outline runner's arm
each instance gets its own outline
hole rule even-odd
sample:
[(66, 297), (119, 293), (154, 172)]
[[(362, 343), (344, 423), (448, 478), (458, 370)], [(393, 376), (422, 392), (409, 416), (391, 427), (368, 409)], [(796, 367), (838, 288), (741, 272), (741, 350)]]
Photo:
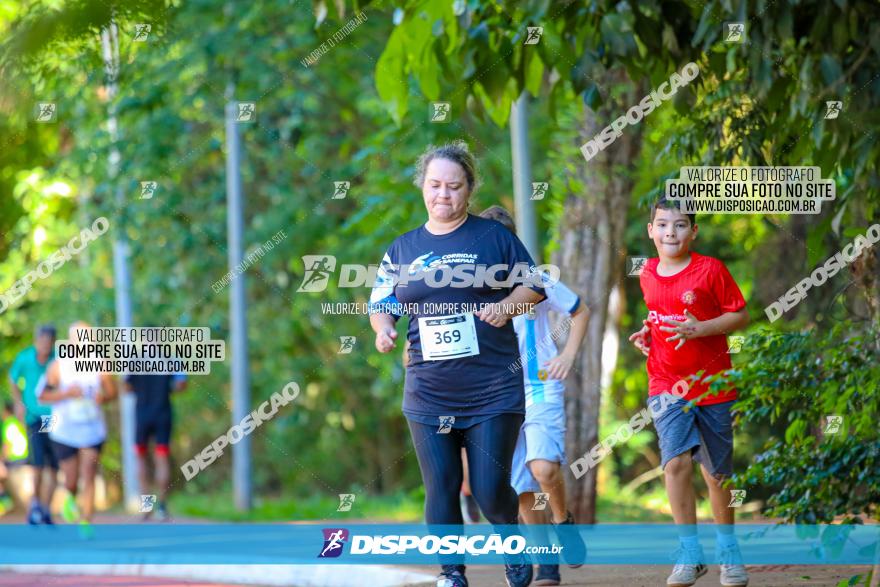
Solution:
[[(527, 313), (531, 306), (545, 299), (545, 295), (523, 285), (518, 285), (510, 294), (498, 303), (488, 305), (473, 313), (481, 320), (497, 327), (502, 327), (511, 319), (518, 315)], [(511, 313), (505, 310), (513, 310)]]
[(514, 308), (515, 312), (509, 315), (511, 318), (517, 315), (528, 313), (529, 307), (544, 300), (547, 296), (523, 285), (518, 285), (509, 295), (500, 302)]
[(585, 337), (589, 321), (590, 313), (589, 308), (581, 304), (571, 316), (572, 322), (570, 333), (564, 349), (561, 354), (575, 357), (579, 348)]
[(116, 398), (118, 394), (116, 380), (110, 373), (101, 373), (100, 377), (101, 387), (95, 399), (97, 403), (101, 404)]
[(750, 318), (747, 309), (743, 308), (735, 312), (728, 312), (716, 318), (701, 322), (705, 333), (701, 336), (711, 336), (721, 334), (725, 335), (737, 330), (745, 328), (750, 322)]
[(555, 379), (562, 380), (566, 378), (576, 358), (578, 350), (586, 334), (590, 314), (588, 308), (581, 304), (571, 316), (571, 327), (569, 336), (563, 351), (557, 356), (547, 362), (545, 366), (550, 378)]
[(25, 407), (22, 400), (22, 395), (21, 391), (12, 375), (10, 373), (9, 379), (12, 399), (16, 418), (23, 422), (25, 414)]
[(650, 329), (650, 325), (647, 318), (643, 320), (643, 327), (638, 331), (629, 336), (629, 340), (643, 355), (649, 357), (651, 338)]
[(668, 318), (663, 321), (672, 326), (661, 326), (660, 330), (673, 333), (671, 337), (666, 340), (669, 341), (681, 339), (683, 341), (688, 339), (729, 334), (748, 325), (750, 319), (745, 307), (735, 312), (727, 312), (715, 318), (703, 321), (698, 320), (689, 310), (685, 310), (686, 321), (676, 321)]
[(60, 378), (59, 370), (57, 362), (52, 362), (49, 366), (46, 372), (46, 383), (41, 393), (39, 393), (39, 399), (41, 403), (53, 403), (71, 398), (82, 397), (82, 390), (77, 386), (72, 386), (66, 390), (62, 391), (57, 389)]
[(375, 346), (379, 352), (384, 353), (390, 352), (395, 346), (395, 341), (398, 336), (395, 327), (395, 319), (391, 314), (383, 313), (375, 313), (370, 315), (370, 323), (373, 330), (376, 334)]

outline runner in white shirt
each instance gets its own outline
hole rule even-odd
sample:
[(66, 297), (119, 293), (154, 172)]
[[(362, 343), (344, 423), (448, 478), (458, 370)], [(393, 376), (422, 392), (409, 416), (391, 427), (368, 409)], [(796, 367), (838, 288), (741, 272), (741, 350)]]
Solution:
[[(101, 407), (103, 403), (116, 398), (117, 392), (115, 380), (109, 373), (77, 373), (74, 359), (55, 359), (47, 369), (45, 386), (37, 391), (41, 402), (52, 404), (52, 422), (48, 427), (53, 450), (63, 472), (68, 493), (62, 507), (62, 515), (67, 522), (80, 522), (85, 536), (91, 536), (90, 524), (94, 513), (95, 480), (100, 452), (107, 435), (107, 431)], [(76, 322), (69, 329), (69, 341), (73, 343), (79, 341), (76, 329), (90, 327), (85, 322)], [(80, 476), (83, 482), (80, 504), (82, 508), (77, 507), (76, 499)]]
[[(566, 463), (564, 438), (566, 427), (564, 403), (564, 381), (570, 371), (580, 345), (585, 335), (590, 312), (581, 302), (579, 296), (558, 280), (555, 284), (545, 283), (546, 300), (535, 305), (531, 313), (517, 316), (512, 320), (519, 342), (520, 359), (516, 367), (523, 371), (526, 399), (526, 416), (520, 432), (513, 459), (511, 484), (519, 496), (519, 514), (526, 524), (546, 524), (546, 509), (532, 510), (536, 503), (536, 493), (549, 494), (547, 502), (557, 534), (563, 545), (563, 555), (573, 568), (580, 566), (586, 554), (585, 545), (574, 527), (574, 518), (566, 508), (564, 479), (560, 467)], [(557, 564), (540, 564), (534, 585), (558, 585), (561, 580)], [(515, 234), (515, 225), (508, 211), (499, 206), (492, 206), (480, 215), (500, 222)], [(552, 310), (567, 317), (555, 330), (551, 328), (549, 314)], [(563, 352), (559, 353), (555, 343), (567, 330), (570, 334)]]

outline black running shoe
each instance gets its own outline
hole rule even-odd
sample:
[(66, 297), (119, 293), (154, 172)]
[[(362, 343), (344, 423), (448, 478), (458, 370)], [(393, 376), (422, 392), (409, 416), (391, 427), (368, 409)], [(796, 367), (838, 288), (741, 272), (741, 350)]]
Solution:
[(565, 521), (555, 525), (557, 535), (563, 548), (561, 555), (564, 560), (568, 563), (570, 568), (577, 568), (583, 565), (587, 555), (587, 548), (575, 525), (575, 521), (571, 512), (567, 512), (567, 517)]
[(561, 582), (561, 578), (559, 570), (559, 565), (553, 564), (540, 564), (538, 567), (537, 575), (534, 582), (534, 585), (543, 587), (558, 586)]
[(468, 587), (468, 582), (465, 576), (465, 565), (442, 565), (442, 570), (437, 580), (436, 587)]
[(531, 583), (533, 576), (533, 571), (532, 564), (505, 564), (505, 575), (508, 587), (527, 587)]

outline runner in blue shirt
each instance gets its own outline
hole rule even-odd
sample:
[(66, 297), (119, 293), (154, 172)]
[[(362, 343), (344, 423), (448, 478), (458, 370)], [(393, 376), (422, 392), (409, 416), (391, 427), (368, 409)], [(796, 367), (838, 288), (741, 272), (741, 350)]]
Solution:
[[(409, 352), (403, 403), (426, 490), (425, 515), (427, 524), (463, 524), (458, 495), (462, 480), (461, 446), (466, 448), (470, 468), (472, 492), (487, 520), (494, 524), (517, 525), (518, 499), (510, 484), (512, 458), (524, 412), (524, 392), (522, 376), (508, 368), (520, 357), (511, 318), (544, 298), (540, 275), (523, 244), (499, 223), (468, 214), (468, 202), (477, 184), (474, 158), (463, 141), (438, 148), (430, 147), (418, 162), (415, 183), (421, 189), (428, 214), (427, 223), (396, 238), (383, 259), (371, 297), (371, 326), (376, 334), (375, 347), (382, 353), (391, 352), (397, 339), (396, 320), (405, 313), (409, 318), (408, 332)], [(438, 586), (468, 587), (460, 557), (445, 558)], [(524, 587), (532, 580), (532, 567), (521, 558), (508, 560), (505, 574), (509, 586)]]
[[(15, 413), (19, 420), (24, 421), (27, 427), (29, 451), (28, 463), (31, 467), (34, 492), (32, 497), (27, 520), (31, 524), (52, 524), (50, 505), (56, 486), (56, 479), (59, 466), (51, 447), (50, 441), (42, 422), (43, 417), (48, 418), (52, 412), (51, 407), (38, 401), (36, 392), (38, 384), (45, 374), (48, 364), (53, 360), (56, 329), (51, 325), (44, 325), (37, 328), (33, 345), (23, 350), (17, 355), (9, 372), (10, 385), (15, 408)], [(42, 483), (45, 475), (46, 482)]]

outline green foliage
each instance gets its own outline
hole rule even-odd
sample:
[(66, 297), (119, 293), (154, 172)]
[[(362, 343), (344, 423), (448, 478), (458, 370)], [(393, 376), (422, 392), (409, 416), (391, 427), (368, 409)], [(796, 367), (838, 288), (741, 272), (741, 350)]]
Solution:
[[(729, 373), (728, 380), (738, 388), (737, 422), (743, 425), (766, 426), (778, 423), (784, 425), (784, 432), (772, 434), (747, 471), (732, 481), (735, 487), (759, 487), (773, 492), (767, 503), (767, 514), (802, 524), (828, 523), (837, 518), (857, 522), (865, 517), (877, 518), (877, 504), (880, 499), (880, 436), (876, 430), (880, 407), (876, 394), (880, 386), (880, 358), (873, 332), (859, 332), (852, 323), (844, 322), (826, 332), (776, 333), (766, 330), (750, 335), (745, 342), (746, 360)], [(842, 425), (838, 433), (824, 433), (830, 415), (843, 416)]]
[[(688, 120), (668, 138), (669, 146), (681, 150), (689, 164), (798, 165), (808, 161), (839, 182), (837, 214), (848, 214), (854, 194), (865, 197), (865, 215), (870, 218), (880, 203), (880, 183), (872, 163), (880, 157), (880, 149), (871, 129), (877, 128), (880, 91), (880, 47), (877, 43), (880, 9), (875, 3), (836, 3), (819, 0), (769, 3), (715, 0), (701, 6), (677, 1), (622, 2), (599, 0), (551, 8), (548, 2), (503, 3), (497, 0), (463, 3), (463, 13), (451, 16), (452, 3), (441, 0), (406, 0), (396, 3), (405, 16), (391, 36), (375, 73), (381, 97), (397, 123), (406, 109), (407, 85), (403, 77), (410, 72), (419, 80), (424, 95), (434, 100), (438, 69), (449, 83), (444, 90), (457, 109), (463, 102), (476, 117), (487, 116), (497, 124), (505, 125), (511, 102), (525, 90), (536, 96), (541, 88), (547, 90), (551, 104), (565, 98), (569, 86), (593, 110), (615, 90), (595, 83), (604, 67), (624, 64), (633, 80), (649, 78), (654, 88), (690, 60), (701, 66), (701, 77), (676, 93), (675, 109)], [(746, 21), (746, 43), (725, 43), (725, 21)], [(545, 30), (538, 45), (523, 45), (527, 27), (541, 25)], [(839, 119), (824, 120), (827, 99), (845, 102)], [(426, 59), (426, 45), (430, 45), (443, 60)], [(552, 73), (539, 83), (540, 71)], [(826, 228), (817, 226), (813, 234), (823, 234)]]
[[(228, 337), (228, 293), (211, 290), (227, 269), (223, 113), (231, 83), (234, 99), (257, 102), (257, 123), (242, 126), (246, 254), (283, 229), (288, 236), (241, 277), (247, 288), (252, 400), (255, 406), (292, 379), (304, 388), (299, 400), (252, 436), (257, 494), (295, 496), (258, 511), (258, 517), (317, 516), (335, 507), (337, 493), (404, 495), (405, 508), (418, 501), (419, 474), (399, 408), (403, 377), (398, 354), (378, 356), (365, 317), (324, 315), (320, 302), (366, 301), (368, 291), (329, 287), (323, 295), (298, 294), (305, 254), (332, 254), (341, 263), (377, 263), (391, 239), (425, 219), (421, 196), (412, 186), (413, 162), (426, 145), (464, 136), (480, 154), (485, 187), (474, 202), (476, 210), (497, 202), (511, 207), (510, 155), (505, 126), (511, 102), (525, 90), (542, 101), (531, 113), (535, 180), (550, 178), (551, 189), (541, 214), (541, 239), (552, 247), (565, 197), (584, 193), (577, 172), (584, 163), (573, 135), (586, 107), (595, 109), (629, 87), (599, 85), (604, 69), (625, 64), (632, 79), (658, 84), (693, 59), (703, 72), (671, 105), (664, 105), (644, 120), (644, 151), (620, 173), (632, 173), (636, 182), (623, 256), (655, 253), (645, 234), (646, 204), (665, 178), (683, 164), (818, 164), (839, 183), (834, 212), (814, 223), (803, 260), (773, 246), (780, 229), (766, 218), (728, 216), (702, 219), (698, 251), (724, 259), (748, 298), (763, 293), (760, 276), (821, 259), (837, 250), (827, 234), (843, 235), (876, 215), (877, 105), (877, 6), (866, 3), (692, 3), (673, 1), (579, 3), (468, 1), (459, 15), (450, 0), (410, 0), (393, 9), (335, 2), (235, 4), (234, 16), (208, 0), (183, 3), (131, 2), (117, 8), (121, 60), (119, 97), (108, 103), (97, 33), (111, 15), (104, 1), (37, 4), (27, 9), (0, 1), (0, 97), (0, 289), (5, 289), (100, 214), (111, 218), (112, 231), (31, 291), (0, 323), (2, 365), (28, 342), (34, 323), (53, 320), (62, 328), (79, 317), (101, 325), (114, 323), (111, 241), (118, 230), (130, 240), (135, 322), (211, 327), (215, 337)], [(748, 343), (731, 376), (741, 391), (737, 460), (752, 465), (739, 481), (770, 499), (768, 514), (803, 521), (876, 515), (877, 491), (877, 358), (867, 326), (844, 323), (832, 332), (760, 333)], [(218, 364), (210, 376), (192, 378), (190, 390), (176, 398), (176, 460), (188, 459), (230, 426), (228, 369)], [(622, 352), (603, 416), (603, 431), (643, 407), (647, 384), (643, 357), (628, 347)], [(189, 484), (177, 479), (175, 489), (186, 512), (236, 517), (221, 507), (229, 495), (203, 500), (203, 494), (226, 486), (231, 466), (227, 454)], [(611, 493), (655, 465), (650, 432), (609, 458), (615, 477)], [(642, 509), (660, 494), (654, 486), (645, 495), (600, 496), (600, 509), (638, 520), (663, 518)], [(369, 19), (309, 68), (299, 61), (332, 35), (353, 12), (366, 10)], [(623, 335), (635, 330), (644, 312), (637, 280), (626, 279)], [(118, 178), (109, 175), (107, 117), (111, 104), (119, 113), (121, 164)], [(723, 44), (722, 22), (749, 19), (748, 44)], [(32, 124), (33, 102), (50, 98), (58, 104), (57, 124)], [(453, 124), (429, 124), (428, 102), (451, 102)], [(845, 433), (825, 437), (816, 431), (830, 413), (844, 415)], [(153, 23), (150, 41), (136, 44), (129, 33), (136, 22)], [(844, 99), (843, 117), (824, 121), (824, 100)], [(119, 472), (116, 437), (102, 462), (109, 477)], [(139, 183), (150, 179), (160, 184), (153, 200), (139, 200)], [(337, 355), (341, 335), (358, 336), (355, 353)], [(346, 200), (331, 200), (334, 180), (352, 182)], [(539, 44), (523, 45), (528, 25), (545, 28)], [(124, 206), (115, 207), (117, 189), (125, 195)]]
[[(22, 148), (14, 153), (0, 152), (0, 182), (11, 187), (0, 195), (0, 209), (20, 212), (1, 218), (12, 227), (0, 237), (1, 292), (99, 215), (108, 216), (112, 230), (47, 279), (37, 283), (25, 298), (3, 315), (0, 367), (8, 366), (15, 353), (29, 343), (34, 324), (52, 320), (62, 329), (80, 317), (98, 325), (114, 325), (112, 239), (121, 230), (129, 240), (135, 324), (210, 326), (214, 338), (228, 338), (228, 289), (215, 293), (211, 286), (227, 272), (224, 123), (227, 84), (236, 79), (234, 99), (256, 101), (257, 123), (242, 126), (246, 255), (282, 229), (287, 236), (241, 276), (247, 290), (250, 381), (254, 408), (293, 379), (304, 389), (300, 397), (252, 436), (256, 493), (299, 492), (333, 497), (356, 486), (365, 496), (417, 488), (419, 475), (400, 405), (403, 379), (399, 353), (383, 356), (373, 352), (371, 331), (365, 315), (325, 315), (321, 302), (367, 302), (368, 289), (339, 289), (333, 284), (322, 294), (296, 293), (304, 274), (302, 255), (331, 254), (343, 263), (377, 264), (394, 237), (423, 223), (425, 215), (420, 193), (412, 185), (413, 163), (427, 145), (465, 136), (476, 150), (486, 147), (480, 164), (488, 187), (473, 200), (477, 209), (510, 198), (509, 155), (500, 129), (429, 124), (426, 106), (406, 115), (405, 129), (391, 126), (370, 78), (381, 47), (369, 39), (388, 39), (393, 24), (373, 13), (346, 39), (306, 69), (299, 61), (341, 27), (331, 16), (316, 30), (312, 28), (310, 8), (279, 0), (237, 10), (235, 24), (211, 2), (202, 1), (167, 7), (167, 27), (154, 27), (146, 43), (121, 35), (118, 111), (121, 159), (119, 177), (109, 176), (108, 104), (101, 72), (100, 44), (94, 35), (59, 40), (44, 60), (22, 61), (8, 127), (11, 138), (22, 134)], [(231, 426), (228, 365), (215, 364), (210, 375), (191, 378), (189, 390), (174, 398), (176, 418), (174, 457), (181, 464)], [(187, 498), (221, 486), (230, 478), (231, 460), (228, 453), (189, 483), (178, 477), (173, 488)], [(31, 80), (55, 66), (43, 90), (60, 105), (57, 123), (31, 124)], [(107, 479), (118, 483), (118, 415), (107, 415), (112, 442), (102, 462)], [(357, 336), (355, 353), (338, 355), (340, 335)], [(346, 200), (332, 200), (334, 181), (352, 182)], [(158, 182), (153, 199), (140, 199), (140, 181)], [(130, 31), (135, 22), (119, 20), (120, 31)], [(116, 189), (124, 194), (124, 206), (115, 207)], [(47, 235), (38, 247), (34, 235)]]
[(835, 587), (851, 587), (859, 585), (863, 585), (866, 587), (870, 585), (872, 576), (874, 571), (873, 570), (864, 575), (855, 575), (847, 579), (841, 579)]
[[(557, 109), (556, 104), (576, 105), (579, 97), (593, 111), (619, 89), (596, 83), (606, 67), (625, 64), (633, 81), (647, 77), (654, 88), (689, 61), (698, 63), (702, 75), (675, 95), (674, 110), (662, 106), (644, 122), (656, 136), (646, 142), (657, 146), (643, 151), (643, 158), (652, 158), (637, 174), (641, 209), (661, 192), (664, 177), (656, 169), (672, 175), (680, 165), (819, 165), (823, 177), (835, 178), (838, 198), (820, 221), (812, 224), (805, 239), (807, 255), (785, 266), (798, 271), (822, 260), (829, 233), (839, 235), (875, 216), (880, 202), (879, 180), (872, 163), (880, 158), (875, 132), (880, 98), (880, 47), (876, 42), (880, 8), (874, 3), (786, 2), (711, 1), (701, 6), (677, 1), (622, 2), (595, 0), (551, 9), (547, 2), (504, 3), (499, 1), (469, 2), (457, 19), (462, 33), (455, 40), (440, 35), (435, 41), (446, 55), (458, 55), (448, 62), (468, 64), (464, 73), (440, 63), (457, 94), (468, 93), (467, 103), (478, 116), (483, 109), (496, 124), (506, 123), (510, 98), (527, 89), (535, 95), (535, 79), (522, 55), (538, 56), (547, 75), (541, 85), (565, 139), (554, 163), (554, 193), (581, 193), (567, 169), (581, 159), (569, 156), (571, 131), (578, 119), (569, 108)], [(723, 250), (722, 259), (730, 259), (729, 243), (745, 238), (746, 250), (759, 255), (773, 243), (767, 229), (777, 222), (755, 216), (734, 220), (727, 216), (706, 221), (725, 232), (705, 231), (711, 242), (699, 245), (703, 254)], [(725, 21), (747, 22), (746, 43), (725, 43)], [(763, 278), (743, 280), (746, 296), (755, 290), (760, 304), (770, 288)], [(750, 276), (766, 268), (736, 251), (738, 269)], [(826, 100), (843, 100), (845, 113), (839, 119), (825, 120)], [(396, 3), (409, 13), (448, 3), (412, 0)], [(540, 26), (545, 30), (538, 45), (522, 45), (527, 26)], [(413, 56), (394, 51), (415, 72), (422, 66)], [(790, 219), (778, 220), (781, 232), (798, 233)], [(636, 221), (628, 242), (644, 231)], [(550, 217), (558, 218), (562, 211), (556, 200)], [(414, 26), (404, 19), (397, 30)]]

